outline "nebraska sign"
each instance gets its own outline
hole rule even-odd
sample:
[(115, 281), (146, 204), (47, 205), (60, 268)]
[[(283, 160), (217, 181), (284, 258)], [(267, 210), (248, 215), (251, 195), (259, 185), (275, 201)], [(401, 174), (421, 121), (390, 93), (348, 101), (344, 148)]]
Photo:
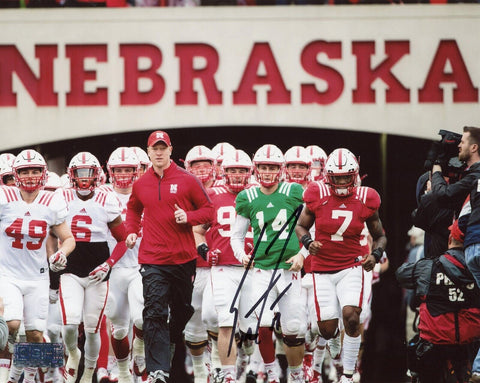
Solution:
[(478, 7), (466, 5), (452, 7), (415, 5), (398, 7), (266, 7), (134, 9), (12, 11), (0, 13), (0, 117), (5, 134), (0, 148), (9, 148), (74, 137), (157, 128), (227, 125), (271, 125), (362, 130), (433, 138), (440, 128), (460, 130), (462, 125), (478, 125), (480, 70), (478, 63), (480, 44), (472, 32), (480, 20)]

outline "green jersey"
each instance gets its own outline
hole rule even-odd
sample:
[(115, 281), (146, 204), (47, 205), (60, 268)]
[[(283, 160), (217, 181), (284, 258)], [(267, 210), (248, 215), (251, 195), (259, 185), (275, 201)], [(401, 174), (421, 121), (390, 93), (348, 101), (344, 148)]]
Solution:
[[(256, 252), (254, 260), (254, 266), (261, 269), (274, 269), (279, 258), (281, 258), (278, 268), (284, 269), (288, 269), (292, 266), (284, 262), (299, 252), (299, 242), (294, 231), (297, 218), (293, 217), (288, 226), (281, 230), (285, 224), (295, 213), (299, 205), (303, 204), (302, 196), (303, 194), (303, 189), (301, 185), (296, 183), (289, 183), (281, 182), (275, 192), (269, 195), (263, 194), (258, 186), (249, 188), (244, 190), (239, 193), (236, 199), (236, 210), (238, 214), (249, 219), (254, 233), (254, 246), (260, 241), (260, 244)], [(261, 239), (259, 237), (262, 229), (266, 225), (266, 229)], [(286, 240), (290, 237), (284, 253), (282, 253)]]

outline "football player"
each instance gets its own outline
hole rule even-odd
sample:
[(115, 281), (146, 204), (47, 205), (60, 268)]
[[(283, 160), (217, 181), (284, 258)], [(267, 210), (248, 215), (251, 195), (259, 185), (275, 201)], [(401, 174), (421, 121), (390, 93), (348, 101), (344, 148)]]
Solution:
[[(222, 369), (220, 376), (224, 378), (223, 382), (234, 382), (243, 375), (247, 362), (245, 357), (241, 359), (239, 368), (235, 371), (237, 352), (234, 335), (238, 324), (235, 323), (235, 313), (231, 310), (232, 300), (237, 311), (241, 300), (241, 296), (235, 297), (244, 273), (242, 265), (234, 256), (230, 243), (230, 238), (236, 215), (235, 208), (235, 199), (238, 193), (247, 187), (252, 173), (253, 167), (250, 157), (242, 150), (235, 150), (224, 157), (222, 167), (226, 185), (212, 188), (207, 190), (215, 208), (215, 217), (211, 224), (194, 227), (198, 251), (207, 261), (211, 266), (211, 283), (207, 288), (211, 292), (218, 320), (218, 333), (213, 336), (218, 339), (218, 348)], [(246, 245), (248, 250), (253, 248), (253, 235), (250, 230), (247, 234)], [(240, 316), (240, 328), (246, 335), (247, 327), (243, 325), (243, 318)], [(244, 307), (241, 312), (246, 312), (249, 308)]]
[(13, 163), (16, 157), (10, 153), (2, 153), (0, 156), (0, 184), (8, 186), (15, 186), (15, 180), (13, 172)]
[[(91, 383), (100, 347), (100, 339), (99, 330), (107, 299), (109, 284), (108, 279), (111, 268), (126, 251), (125, 240), (126, 235), (121, 216), (121, 206), (119, 200), (113, 193), (97, 189), (100, 179), (100, 165), (96, 157), (88, 152), (80, 152), (71, 159), (68, 169), (69, 176), (72, 188), (62, 191), (68, 206), (68, 218), (76, 243), (76, 247), (60, 280), (60, 295), (63, 323), (63, 338), (69, 355), (65, 370), (65, 382), (72, 383), (76, 381), (81, 353), (77, 345), (79, 323), (84, 322), (85, 340), (85, 367), (80, 383)], [(109, 230), (118, 243), (110, 256), (107, 240)]]
[(222, 162), (224, 158), (228, 153), (232, 153), (235, 149), (235, 147), (229, 143), (227, 142), (219, 142), (221, 143), (217, 143), (212, 149), (212, 152), (216, 162), (216, 179), (219, 181), (223, 181), (222, 170)]
[[(343, 343), (343, 373), (340, 382), (345, 383), (353, 382), (353, 375), (361, 341), (360, 330), (360, 317), (363, 295), (363, 270), (371, 271), (383, 255), (383, 249), (386, 245), (386, 239), (379, 216), (380, 198), (377, 192), (372, 188), (358, 186), (359, 165), (353, 153), (346, 149), (342, 148), (333, 151), (327, 159), (325, 166), (326, 182), (312, 182), (307, 188), (304, 194), (305, 206), (297, 223), (296, 231), (298, 238), (311, 255), (311, 265), (314, 277), (316, 304), (316, 317), (321, 335), (326, 339), (335, 338), (338, 333), (339, 318), (343, 320), (345, 331)], [(371, 253), (364, 254), (360, 240), (364, 226), (365, 222), (374, 241)], [(310, 237), (309, 228), (315, 223), (315, 240)]]
[[(134, 365), (133, 371), (138, 376), (146, 375), (143, 336), (143, 321), (142, 316), (143, 304), (142, 283), (138, 261), (138, 247), (142, 241), (138, 240), (133, 249), (128, 249), (124, 255), (113, 267), (110, 277), (110, 287), (106, 313), (111, 322), (112, 332), (111, 342), (119, 370), (118, 383), (131, 383), (132, 378), (129, 368), (130, 345), (128, 337), (131, 320), (133, 324), (133, 338), (132, 357)], [(124, 147), (119, 147), (112, 152), (107, 163), (107, 169), (113, 189), (122, 206), (122, 218), (125, 218), (128, 202), (134, 181), (138, 178), (140, 169), (140, 161), (132, 148)], [(117, 242), (113, 236), (109, 235), (108, 240), (110, 251), (114, 250)]]
[(139, 147), (133, 146), (135, 147), (131, 147), (138, 158), (140, 162), (139, 175), (139, 177), (141, 177), (151, 165), (151, 162), (149, 158), (147, 153), (142, 149)]
[(215, 180), (215, 158), (211, 150), (206, 147), (202, 145), (197, 145), (189, 150), (186, 156), (185, 161), (185, 169), (189, 172), (196, 176), (202, 183), (205, 188), (208, 188), (212, 186)]
[[(303, 189), (300, 184), (281, 182), (284, 166), (284, 157), (280, 149), (274, 145), (263, 145), (255, 154), (253, 160), (255, 174), (260, 186), (254, 186), (240, 192), (236, 199), (236, 209), (237, 215), (231, 238), (231, 245), (236, 257), (246, 267), (253, 267), (251, 283), (242, 287), (242, 300), (245, 296), (253, 313), (245, 313), (252, 322), (249, 331), (260, 336), (259, 346), (270, 382), (279, 382), (279, 377), (274, 367), (275, 361), (275, 351), (272, 338), (273, 306), (278, 304), (286, 356), (290, 370), (289, 382), (304, 382), (303, 361), (306, 324), (305, 308), (298, 304), (301, 292), (301, 278), (300, 271), (303, 265), (303, 257), (299, 252), (299, 242), (293, 233), (295, 217), (301, 207)], [(245, 238), (249, 225), (253, 227), (256, 252), (252, 254), (245, 252)]]
[(324, 170), (325, 162), (327, 158), (327, 155), (324, 150), (317, 145), (311, 145), (306, 147), (307, 152), (310, 156), (312, 160), (311, 171), (312, 180), (318, 181), (319, 180), (323, 180), (324, 176)]
[[(63, 270), (67, 263), (67, 257), (75, 247), (75, 242), (66, 220), (68, 211), (66, 203), (60, 194), (42, 190), (45, 184), (47, 175), (47, 165), (41, 154), (33, 150), (29, 149), (21, 152), (14, 160), (13, 169), (16, 187), (1, 186), (0, 191), (0, 245), (2, 250), (0, 254), (0, 294), (3, 298), (5, 309), (4, 316), (9, 328), (8, 352), (13, 353), (13, 347), (22, 319), (24, 323), (27, 343), (44, 343), (43, 334), (46, 328), (49, 305), (49, 266), (55, 272)], [(54, 254), (47, 258), (46, 239), (50, 230), (59, 238), (62, 243)], [(24, 382), (34, 383), (37, 367), (24, 367)], [(9, 381), (16, 382), (22, 370), (12, 365)]]

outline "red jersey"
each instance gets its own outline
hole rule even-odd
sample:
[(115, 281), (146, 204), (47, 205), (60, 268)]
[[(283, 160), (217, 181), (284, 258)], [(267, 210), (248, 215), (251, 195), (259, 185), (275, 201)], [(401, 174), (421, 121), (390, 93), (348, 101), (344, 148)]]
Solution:
[[(232, 229), (236, 219), (235, 201), (237, 194), (231, 192), (224, 186), (209, 188), (208, 193), (215, 209), (215, 214), (210, 228), (206, 234), (207, 243), (210, 249), (217, 249), (221, 250), (218, 265), (241, 265), (234, 255), (230, 243)], [(245, 244), (249, 243), (253, 246), (253, 235), (251, 227), (246, 235)], [(247, 253), (251, 250), (246, 246), (245, 250)]]
[[(127, 205), (126, 228), (128, 233), (139, 233), (141, 221), (143, 225), (143, 235), (138, 257), (140, 264), (164, 264), (169, 265), (186, 263), (196, 258), (197, 253), (192, 230), (192, 226), (211, 222), (214, 213), (213, 206), (206, 193), (200, 181), (194, 176), (178, 166), (172, 161), (169, 167), (165, 169), (162, 177), (155, 173), (153, 168), (149, 168), (145, 174), (134, 183), (131, 195)], [(177, 224), (174, 215), (176, 204), (187, 213), (187, 224)]]
[(315, 240), (321, 242), (322, 246), (318, 254), (312, 255), (311, 266), (313, 271), (329, 271), (342, 270), (360, 263), (365, 251), (360, 242), (365, 221), (375, 213), (380, 206), (380, 197), (374, 189), (367, 187), (357, 187), (353, 194), (345, 197), (340, 197), (331, 192), (329, 186), (321, 182), (311, 182), (304, 193), (304, 200), (309, 210), (315, 214)]

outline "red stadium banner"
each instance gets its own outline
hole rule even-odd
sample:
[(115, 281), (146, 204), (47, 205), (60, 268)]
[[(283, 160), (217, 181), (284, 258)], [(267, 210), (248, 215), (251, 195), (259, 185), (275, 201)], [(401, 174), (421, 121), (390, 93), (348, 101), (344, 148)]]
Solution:
[(432, 6), (415, 4), (398, 6), (328, 7), (324, 6), (268, 7), (169, 8), (10, 10), (0, 12), (0, 118), (4, 135), (0, 149), (84, 136), (158, 128), (228, 125), (263, 125), (344, 129), (435, 138), (439, 129), (456, 129), (479, 122), (480, 43), (474, 31), (480, 21), (480, 8), (474, 5)]

